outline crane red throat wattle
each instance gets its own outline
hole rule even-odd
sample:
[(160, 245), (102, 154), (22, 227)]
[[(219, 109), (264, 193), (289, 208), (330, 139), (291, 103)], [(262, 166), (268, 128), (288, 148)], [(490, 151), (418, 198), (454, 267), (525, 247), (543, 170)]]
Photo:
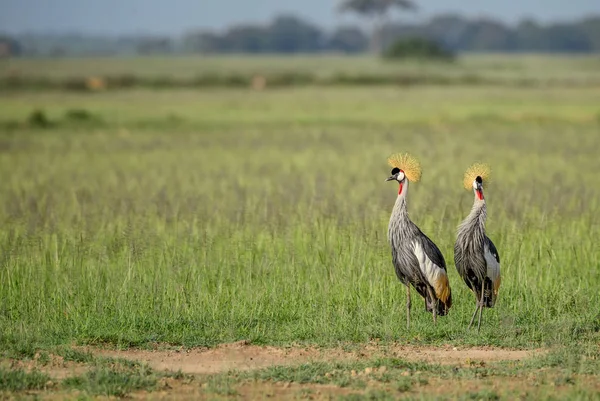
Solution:
[(478, 189), (476, 189), (476, 192), (475, 190), (477, 196), (479, 200), (483, 200), (484, 198), (482, 190)]
[(403, 183), (402, 181), (407, 178), (405, 178), (405, 173), (401, 168), (399, 173), (402, 173), (404, 175), (404, 179), (403, 180), (399, 182), (399, 186), (398, 195), (401, 195), (403, 188)]

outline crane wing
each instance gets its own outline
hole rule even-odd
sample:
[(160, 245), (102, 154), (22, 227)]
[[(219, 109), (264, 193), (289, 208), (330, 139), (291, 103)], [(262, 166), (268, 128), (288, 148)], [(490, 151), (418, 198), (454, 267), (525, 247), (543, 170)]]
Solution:
[(499, 254), (494, 244), (489, 237), (485, 236), (485, 246), (486, 244), (491, 254), (499, 265), (500, 262), (500, 259)]
[(446, 270), (446, 266), (444, 258), (442, 254), (435, 244), (427, 237), (423, 234), (414, 240), (413, 249), (415, 255), (418, 261), (420, 270), (427, 279), (430, 285), (435, 289), (436, 295), (442, 302), (446, 303), (451, 294), (450, 287)]
[(500, 259), (499, 254), (495, 246), (491, 240), (485, 235), (484, 250), (484, 257), (486, 262), (487, 268), (487, 276), (491, 279), (493, 287), (493, 297), (492, 304), (494, 303), (499, 289), (501, 280), (500, 267)]

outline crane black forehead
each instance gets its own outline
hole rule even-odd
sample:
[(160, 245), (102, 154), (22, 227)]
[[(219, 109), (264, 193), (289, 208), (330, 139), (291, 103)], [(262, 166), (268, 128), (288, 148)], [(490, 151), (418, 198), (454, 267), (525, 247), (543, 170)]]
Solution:
[(477, 183), (482, 184), (482, 180), (481, 176), (477, 176), (475, 180), (476, 180)]
[(396, 167), (395, 167), (391, 170), (391, 174), (394, 175), (399, 173), (400, 171), (400, 169)]

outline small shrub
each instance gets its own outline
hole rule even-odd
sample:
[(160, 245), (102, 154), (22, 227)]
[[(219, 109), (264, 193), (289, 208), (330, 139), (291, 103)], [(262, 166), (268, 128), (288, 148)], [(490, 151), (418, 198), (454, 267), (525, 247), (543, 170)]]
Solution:
[(128, 74), (124, 74), (122, 75), (112, 76), (105, 79), (105, 86), (110, 87), (117, 89), (130, 88), (135, 86), (139, 84), (140, 79), (134, 75)]
[(69, 78), (65, 79), (62, 83), (62, 89), (69, 91), (86, 91), (88, 90), (88, 86), (86, 80), (82, 78), (74, 77), (73, 78)]
[(35, 127), (43, 128), (47, 128), (51, 126), (51, 122), (48, 118), (43, 110), (39, 109), (34, 109), (30, 114), (27, 119), (28, 125)]
[(65, 118), (69, 120), (78, 121), (89, 121), (95, 119), (94, 115), (88, 111), (84, 109), (70, 109), (65, 112)]
[(384, 53), (383, 57), (390, 60), (399, 59), (414, 59), (440, 61), (454, 61), (454, 55), (434, 41), (423, 38), (406, 38), (395, 41)]
[(236, 74), (222, 75), (214, 73), (205, 73), (197, 76), (190, 81), (190, 85), (201, 87), (246, 87), (250, 86), (253, 77)]
[(271, 76), (267, 78), (267, 81), (270, 86), (277, 86), (282, 87), (300, 85), (305, 85), (310, 84), (315, 82), (315, 77), (309, 74), (299, 73), (279, 73)]
[(20, 76), (16, 75), (10, 75), (8, 76), (2, 77), (1, 81), (0, 82), (0, 88), (7, 90), (21, 89), (22, 88), (26, 86), (27, 81)]
[(146, 79), (143, 83), (147, 86), (153, 88), (160, 88), (160, 89), (177, 87), (182, 85), (182, 83), (173, 78), (166, 76), (159, 76), (155, 77)]

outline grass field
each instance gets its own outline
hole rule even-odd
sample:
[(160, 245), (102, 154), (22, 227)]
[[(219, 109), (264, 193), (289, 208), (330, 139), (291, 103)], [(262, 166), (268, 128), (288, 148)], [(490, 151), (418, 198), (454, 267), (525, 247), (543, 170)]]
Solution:
[(567, 78), (571, 81), (600, 78), (600, 55), (572, 55), (568, 57), (556, 55), (524, 54), (526, 55), (467, 54), (461, 56), (456, 63), (446, 63), (436, 64), (412, 62), (395, 63), (365, 56), (329, 55), (304, 55), (284, 57), (278, 56), (210, 56), (144, 57), (57, 59), (17, 59), (3, 60), (0, 66), (0, 76), (13, 71), (25, 76), (60, 78), (77, 76), (82, 77), (98, 75), (117, 75), (132, 74), (150, 77), (155, 76), (170, 76), (178, 78), (189, 78), (201, 73), (310, 73), (315, 71), (324, 76), (339, 73), (370, 73), (378, 75), (394, 74), (399, 72), (418, 73), (438, 73), (451, 76), (465, 73), (478, 74), (501, 78)]
[(109, 90), (140, 87), (149, 88), (248, 87), (256, 75), (266, 77), (268, 86), (293, 86), (316, 85), (322, 86), (357, 85), (395, 85), (408, 86), (425, 84), (442, 85), (475, 85), (553, 87), (600, 87), (600, 55), (573, 55), (569, 56), (529, 54), (513, 55), (483, 54), (463, 54), (454, 63), (427, 63), (415, 61), (391, 62), (371, 57), (335, 55), (322, 55), (274, 56), (203, 56), (53, 59), (18, 59), (0, 60), (0, 90), (27, 89), (62, 89), (80, 91), (86, 88), (86, 77), (100, 77), (104, 79)]
[[(594, 398), (600, 381), (600, 246), (600, 175), (600, 92), (593, 88), (553, 88), (425, 87), (408, 88), (308, 88), (283, 90), (139, 91), (89, 94), (15, 93), (0, 98), (0, 308), (0, 345), (6, 365), (0, 364), (0, 390), (7, 394), (118, 395), (159, 389), (168, 379), (204, 398), (271, 394), (300, 398), (344, 397), (351, 399), (407, 396), (444, 397), (438, 389), (452, 383), (450, 398), (512, 399), (516, 396)], [(93, 356), (100, 347), (127, 349), (213, 346), (241, 340), (271, 346), (361, 347), (374, 342), (384, 347), (400, 344), (422, 347), (502, 347), (549, 350), (550, 354), (519, 362), (495, 362), (484, 365), (409, 361), (400, 355), (374, 354), (351, 361), (303, 361), (303, 365), (207, 375), (166, 374), (138, 364)], [(423, 181), (411, 186), (408, 199), (411, 218), (438, 244), (447, 261), (454, 302), (451, 312), (434, 326), (421, 301), (413, 302), (412, 328), (405, 328), (405, 290), (395, 277), (386, 238), (387, 222), (398, 189), (383, 180), (390, 174), (385, 157), (396, 151), (410, 151), (423, 162)], [(475, 302), (455, 271), (452, 254), (456, 226), (470, 210), (473, 195), (462, 188), (463, 170), (478, 159), (492, 165), (492, 181), (488, 188), (488, 233), (499, 249), (502, 265), (502, 286), (497, 307), (485, 312), (481, 333), (465, 330)], [(61, 380), (42, 370), (58, 358), (62, 363), (85, 364), (87, 370)], [(33, 109), (43, 110), (49, 121), (41, 125), (27, 121)], [(518, 383), (504, 388), (507, 377)], [(75, 351), (77, 344), (93, 351)]]

